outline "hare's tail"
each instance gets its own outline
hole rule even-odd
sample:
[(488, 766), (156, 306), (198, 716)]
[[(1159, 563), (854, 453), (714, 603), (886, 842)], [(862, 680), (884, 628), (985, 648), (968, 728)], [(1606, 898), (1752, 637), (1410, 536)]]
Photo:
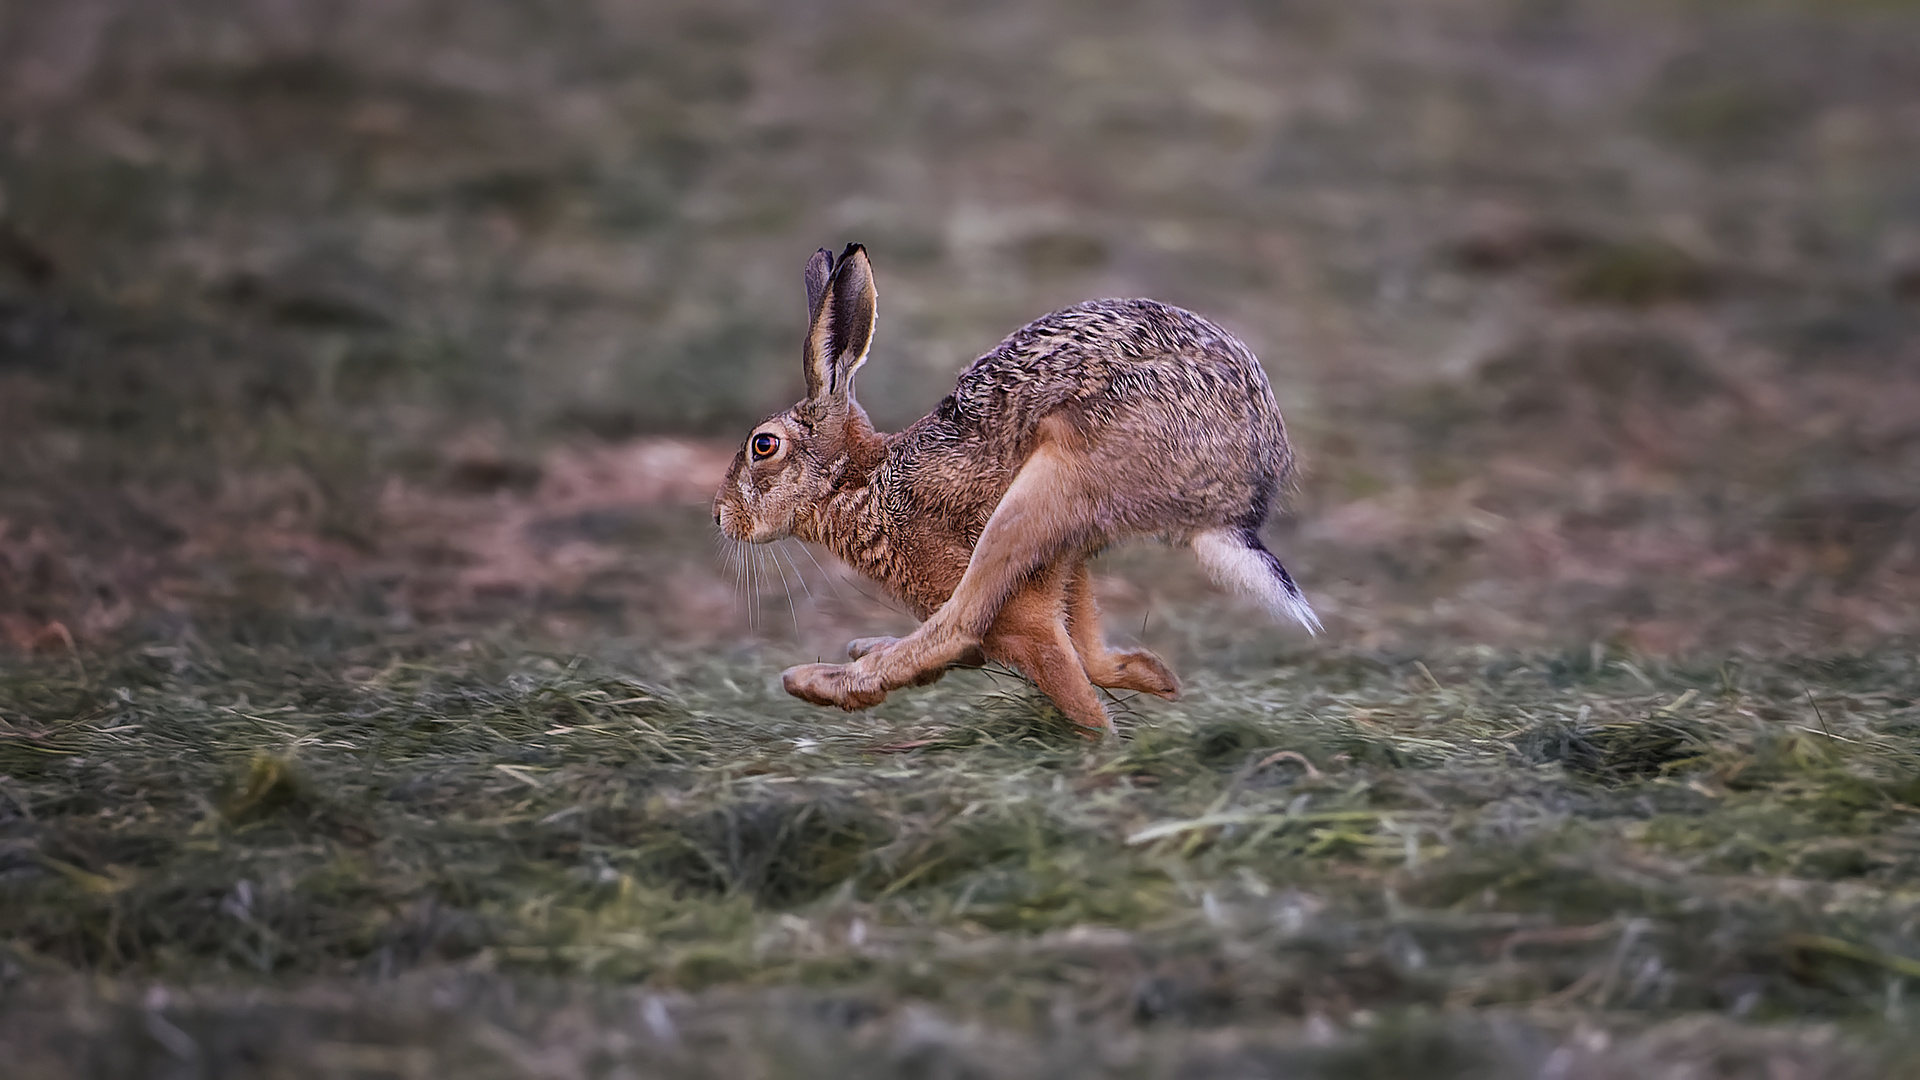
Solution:
[(1322, 628), (1320, 621), (1279, 559), (1263, 545), (1257, 533), (1251, 529), (1228, 527), (1199, 533), (1189, 542), (1192, 550), (1217, 584), (1240, 592), (1260, 602), (1277, 619), (1292, 619), (1316, 635)]

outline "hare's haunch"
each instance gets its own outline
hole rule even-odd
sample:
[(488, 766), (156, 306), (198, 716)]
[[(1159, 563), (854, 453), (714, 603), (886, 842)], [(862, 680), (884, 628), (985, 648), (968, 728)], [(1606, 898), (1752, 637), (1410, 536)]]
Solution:
[(823, 248), (806, 267), (811, 320), (804, 347), (807, 398), (753, 428), (715, 499), (715, 523), (734, 540), (761, 543), (789, 537), (820, 543), (904, 600), (924, 622), (907, 638), (861, 638), (848, 647), (853, 663), (801, 665), (784, 672), (785, 689), (810, 702), (856, 710), (880, 703), (891, 690), (934, 682), (952, 665), (991, 659), (1017, 667), (1090, 734), (1112, 729), (1096, 686), (1176, 697), (1177, 677), (1150, 651), (1112, 651), (1103, 642), (1085, 561), (1103, 548), (1141, 536), (1191, 548), (1216, 581), (1261, 600), (1275, 614), (1317, 631), (1319, 621), (1284, 567), (1257, 535), (1289, 474), (1293, 458), (1267, 378), (1251, 352), (1226, 331), (1187, 311), (1145, 299), (1089, 301), (1039, 318), (972, 363), (931, 413), (896, 435), (878, 433), (853, 395), (853, 375), (866, 360), (875, 324), (875, 287), (865, 250), (850, 244), (837, 261)]

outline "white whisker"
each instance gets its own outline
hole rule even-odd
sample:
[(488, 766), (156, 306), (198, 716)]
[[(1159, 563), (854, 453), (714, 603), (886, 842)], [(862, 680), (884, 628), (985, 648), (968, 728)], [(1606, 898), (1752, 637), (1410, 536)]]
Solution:
[(801, 635), (797, 615), (797, 609), (785, 569), (781, 565), (779, 547), (769, 548), (769, 559), (781, 579), (784, 591), (789, 602), (790, 616), (793, 622), (796, 642), (800, 639)]
[[(717, 551), (724, 563), (726, 573), (736, 597), (744, 604), (750, 603), (746, 590), (744, 544), (723, 534), (716, 534), (715, 540)], [(751, 626), (751, 613), (749, 609), (749, 622)]]
[(757, 632), (757, 578), (756, 571), (757, 561), (751, 546), (743, 546), (741, 552), (744, 583), (744, 590), (743, 594), (750, 637)]
[(813, 553), (810, 546), (801, 542), (798, 547), (806, 555), (816, 568), (817, 571), (826, 583), (836, 599), (842, 599), (838, 587), (837, 576), (825, 570)]
[(757, 636), (760, 632), (761, 625), (760, 612), (761, 607), (760, 599), (765, 587), (764, 553), (759, 546), (749, 548), (751, 571), (751, 583), (750, 610), (752, 614), (751, 631)]
[(815, 598), (807, 581), (795, 562), (791, 557), (790, 551), (793, 541), (782, 541), (775, 550), (778, 554), (782, 556), (793, 571), (795, 578), (799, 580), (810, 602), (814, 602)]

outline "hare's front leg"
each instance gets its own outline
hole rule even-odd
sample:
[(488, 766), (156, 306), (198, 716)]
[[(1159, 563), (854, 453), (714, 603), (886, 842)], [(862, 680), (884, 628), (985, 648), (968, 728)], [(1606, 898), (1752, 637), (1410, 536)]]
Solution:
[(878, 704), (890, 690), (932, 681), (952, 665), (977, 654), (982, 641), (1008, 599), (1038, 571), (1100, 542), (1092, 527), (1093, 508), (1075, 468), (1082, 460), (1053, 441), (1043, 441), (1026, 460), (996, 507), (973, 550), (966, 571), (951, 597), (909, 636), (885, 645), (865, 639), (858, 644), (874, 646), (849, 665), (814, 664), (791, 668), (782, 674), (786, 691), (813, 703), (856, 709)]
[(1089, 736), (1095, 738), (1113, 731), (1113, 724), (1082, 663), (1065, 620), (1065, 580), (1068, 575), (1057, 565), (1039, 574), (1004, 605), (983, 642), (986, 656), (1019, 669)]
[(1113, 689), (1129, 689), (1173, 700), (1178, 697), (1181, 685), (1177, 677), (1154, 653), (1144, 649), (1115, 650), (1108, 647), (1102, 637), (1099, 612), (1092, 592), (1090, 572), (1082, 561), (1075, 569), (1067, 586), (1067, 623), (1073, 643), (1090, 681), (1096, 686)]

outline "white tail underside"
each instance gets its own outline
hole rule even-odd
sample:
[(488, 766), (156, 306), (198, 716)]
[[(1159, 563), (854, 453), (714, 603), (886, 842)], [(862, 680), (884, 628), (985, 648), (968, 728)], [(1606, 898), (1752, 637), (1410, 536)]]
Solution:
[(1296, 586), (1292, 587), (1277, 559), (1263, 548), (1250, 547), (1239, 530), (1222, 529), (1199, 533), (1189, 543), (1199, 561), (1217, 584), (1257, 600), (1277, 619), (1295, 621), (1316, 635), (1322, 628), (1319, 619)]

